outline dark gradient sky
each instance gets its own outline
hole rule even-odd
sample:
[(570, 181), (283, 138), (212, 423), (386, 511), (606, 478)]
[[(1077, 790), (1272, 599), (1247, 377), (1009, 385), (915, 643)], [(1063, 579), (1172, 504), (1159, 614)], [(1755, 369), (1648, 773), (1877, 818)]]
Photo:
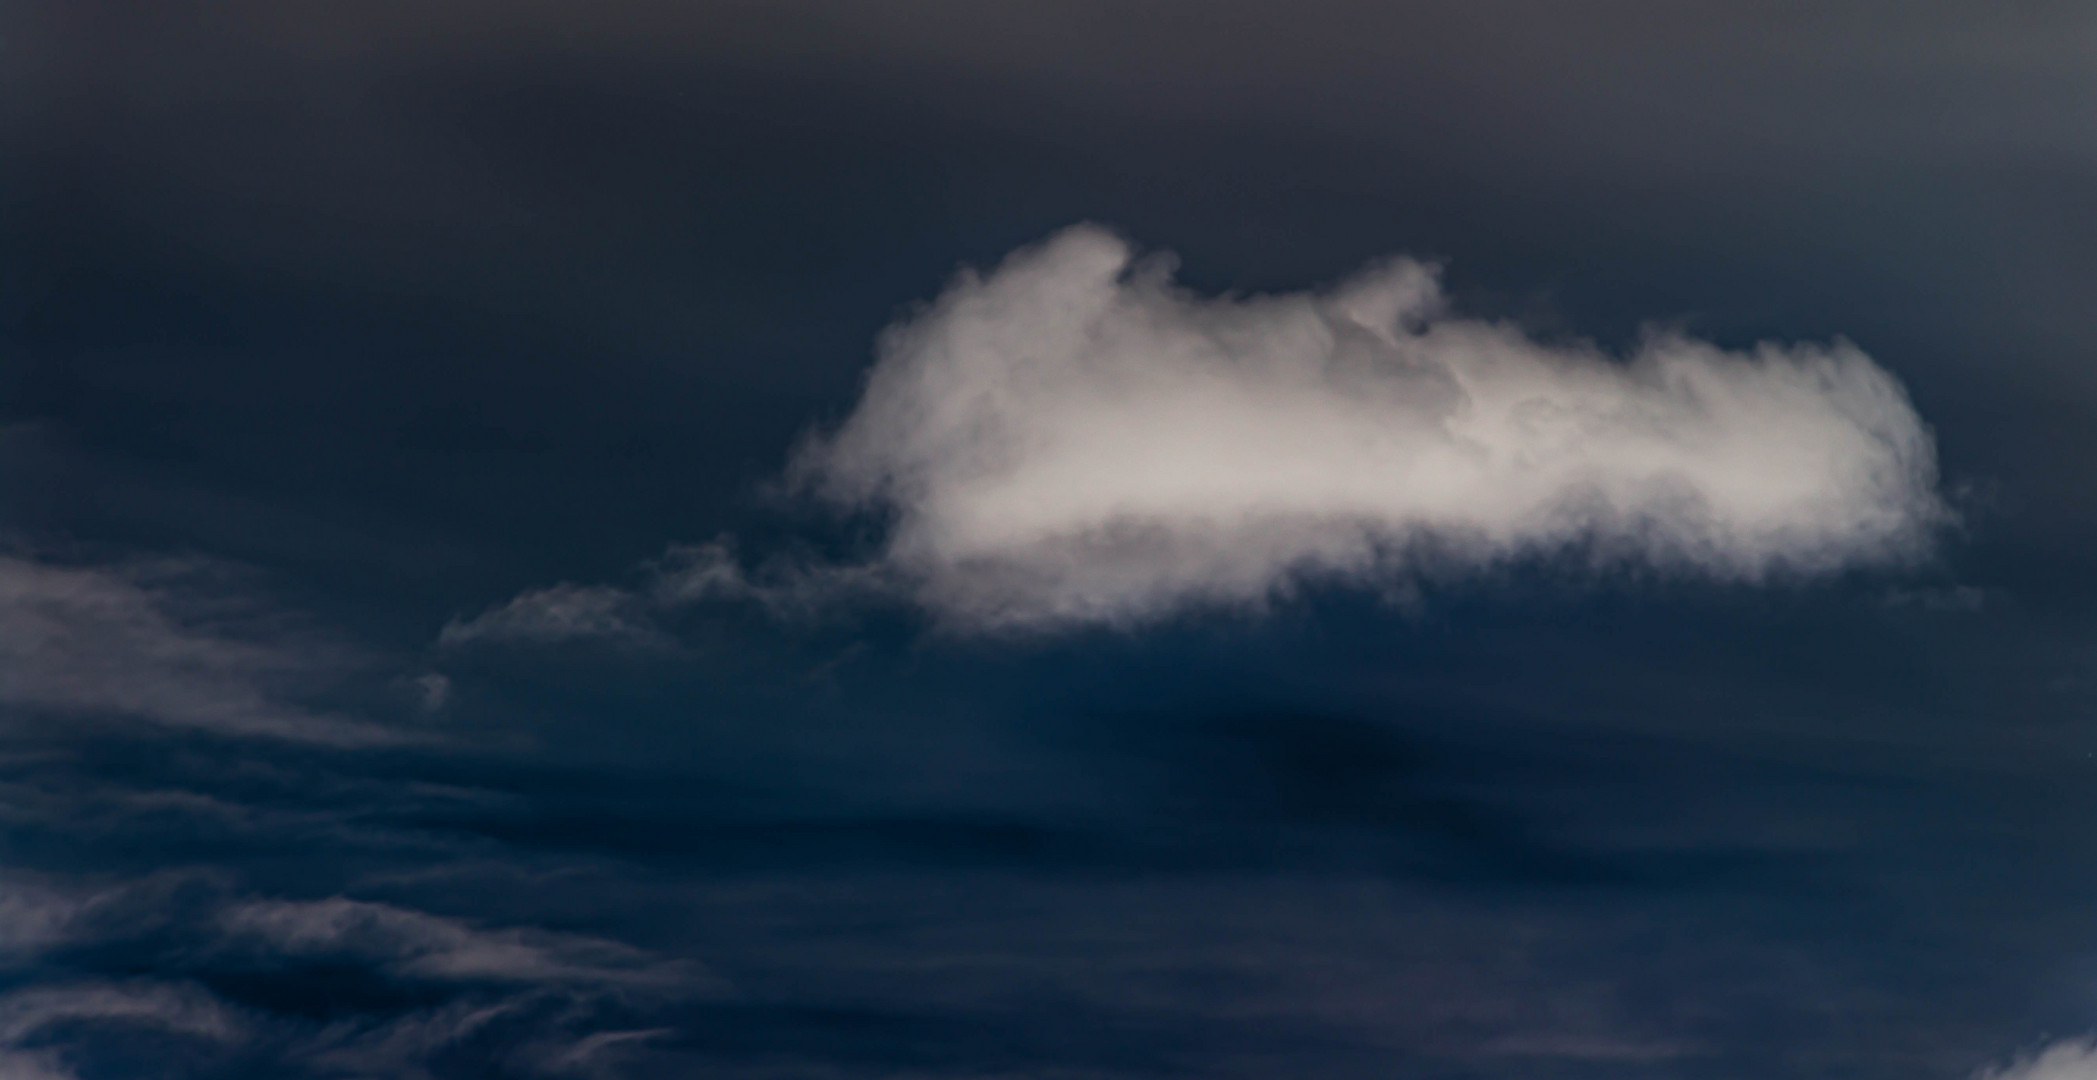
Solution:
[[(483, 4), (26, 3), (0, 18), (0, 1078), (226, 1077), (1379, 1077), (1962, 1078), (2097, 1026), (2097, 193), (2097, 18), (2088, 4), (1854, 3)], [(973, 636), (890, 596), (780, 615), (751, 600), (677, 606), (592, 636), (438, 643), (443, 628), (561, 582), (625, 605), (669, 548), (730, 534), (750, 564), (845, 565), (880, 547), (884, 521), (841, 514), (779, 484), (794, 448), (852, 413), (881, 332), (972, 267), (1086, 220), (1180, 257), (1180, 280), (1203, 293), (1307, 290), (1395, 252), (1441, 261), (1453, 304), (1551, 341), (1629, 348), (1654, 324), (1720, 344), (1849, 339), (1902, 382), (1934, 434), (1951, 526), (1921, 562), (1755, 585), (1536, 562), (1427, 582), (1405, 601), (1317, 581), (1261, 611), (1197, 611), (1134, 627)], [(2079, 1080), (2097, 1069), (2071, 1045), (2025, 1076)]]

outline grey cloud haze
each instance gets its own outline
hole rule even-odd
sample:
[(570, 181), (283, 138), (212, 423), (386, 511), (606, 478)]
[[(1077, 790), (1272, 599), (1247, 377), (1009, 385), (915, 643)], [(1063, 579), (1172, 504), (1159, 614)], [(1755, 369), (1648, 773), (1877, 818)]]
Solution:
[(2097, 1042), (2089, 1038), (2060, 1041), (1999, 1068), (1987, 1068), (1977, 1074), (1978, 1080), (2090, 1080), (2097, 1077)]
[(441, 649), (459, 649), (481, 644), (551, 644), (586, 639), (653, 647), (667, 645), (670, 640), (657, 621), (662, 614), (698, 605), (744, 605), (782, 622), (808, 621), (854, 601), (893, 599), (902, 586), (888, 565), (829, 563), (801, 557), (772, 557), (750, 568), (736, 550), (731, 536), (697, 544), (675, 544), (642, 567), (646, 580), (640, 588), (566, 583), (525, 591), (470, 618), (453, 617), (439, 632), (437, 643)]
[[(330, 666), (325, 654), (305, 648), (280, 625), (265, 634), (239, 636), (203, 617), (185, 617), (180, 604), (185, 579), (203, 568), (174, 562), (152, 567), (61, 566), (23, 557), (0, 555), (0, 704), (70, 714), (112, 714), (219, 733), (360, 746), (397, 740), (397, 734), (363, 721), (314, 712), (284, 699), (277, 687)], [(223, 608), (239, 599), (214, 589), (203, 591), (202, 604)]]
[(1257, 606), (1314, 578), (1396, 589), (1420, 573), (1477, 571), (1523, 557), (1577, 551), (1592, 562), (1747, 581), (1913, 558), (1948, 515), (1937, 493), (1933, 439), (1896, 381), (1850, 344), (1772, 346), (1734, 353), (1680, 335), (1655, 334), (1624, 359), (1447, 312), (1430, 266), (1396, 258), (1320, 293), (1205, 297), (1174, 284), (1168, 259), (1133, 262), (1129, 245), (1097, 227), (1078, 227), (1015, 254), (989, 274), (963, 273), (936, 302), (887, 330), (859, 406), (835, 433), (807, 446), (794, 465), (801, 480), (847, 506), (890, 516), (885, 566), (932, 611), (968, 626), (1147, 621), (1196, 605)]

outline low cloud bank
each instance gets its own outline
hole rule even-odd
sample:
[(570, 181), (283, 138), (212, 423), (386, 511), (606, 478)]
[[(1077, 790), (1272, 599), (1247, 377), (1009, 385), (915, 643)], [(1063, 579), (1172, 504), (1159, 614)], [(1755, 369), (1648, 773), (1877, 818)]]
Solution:
[(797, 480), (844, 506), (887, 516), (891, 526), (879, 569), (902, 590), (954, 625), (982, 629), (1080, 623), (1135, 624), (1198, 607), (1256, 607), (1314, 580), (1399, 590), (1423, 574), (1463, 574), (1537, 555), (1742, 582), (1916, 557), (1947, 513), (1936, 492), (1934, 441), (1897, 382), (1852, 345), (1765, 345), (1739, 353), (1680, 336), (1653, 336), (1628, 357), (1532, 339), (1513, 326), (1451, 315), (1430, 267), (1402, 258), (1383, 263), (1325, 292), (1208, 298), (1174, 284), (1168, 259), (1134, 260), (1127, 244), (1097, 227), (1077, 227), (1013, 255), (989, 274), (964, 273), (933, 303), (885, 332), (861, 402), (838, 430), (805, 446), (792, 467)]

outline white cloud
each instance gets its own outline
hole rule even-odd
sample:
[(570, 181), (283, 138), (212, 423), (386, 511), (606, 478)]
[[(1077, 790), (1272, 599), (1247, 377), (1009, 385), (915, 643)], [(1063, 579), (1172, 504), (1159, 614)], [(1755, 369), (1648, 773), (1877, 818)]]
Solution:
[(319, 713), (287, 702), (277, 691), (280, 684), (314, 674), (334, 661), (274, 625), (266, 633), (236, 634), (219, 624), (224, 608), (241, 606), (236, 597), (190, 579), (210, 576), (197, 566), (178, 564), (120, 567), (64, 566), (0, 554), (0, 705), (69, 713), (128, 715), (174, 726), (347, 745), (395, 741), (398, 736), (374, 725)]
[(1986, 1068), (1977, 1073), (1978, 1080), (2097, 1080), (2097, 1039), (2086, 1037), (2058, 1042), (2037, 1053), (2020, 1057), (2007, 1066)]
[(1134, 623), (1201, 606), (1257, 606), (1314, 578), (1396, 590), (1421, 573), (1469, 573), (1526, 557), (1575, 555), (1592, 564), (1752, 582), (1916, 556), (1947, 515), (1935, 491), (1934, 442), (1896, 381), (1850, 344), (1774, 346), (1733, 353), (1683, 336), (1656, 335), (1627, 357), (1533, 340), (1515, 327), (1448, 314), (1431, 268), (1394, 259), (1322, 293), (1206, 298), (1173, 284), (1167, 260), (1133, 263), (1127, 245), (1096, 227), (1076, 227), (1012, 256), (990, 274), (963, 273), (935, 303), (887, 330), (857, 411), (796, 458), (797, 478), (846, 506), (887, 514), (891, 527), (879, 569), (951, 623), (982, 628), (1085, 622)]

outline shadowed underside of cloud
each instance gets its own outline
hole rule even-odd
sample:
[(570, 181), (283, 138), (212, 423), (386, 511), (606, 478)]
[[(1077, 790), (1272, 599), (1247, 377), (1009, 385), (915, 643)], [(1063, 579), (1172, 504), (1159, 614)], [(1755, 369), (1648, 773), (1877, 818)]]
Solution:
[(887, 514), (892, 523), (881, 566), (897, 585), (949, 622), (976, 629), (1080, 622), (1135, 623), (1202, 606), (1256, 606), (1320, 578), (1399, 591), (1417, 575), (1473, 572), (1522, 557), (1576, 555), (1600, 567), (1636, 567), (1750, 581), (1916, 557), (1947, 514), (1937, 494), (1933, 439), (1895, 380), (1850, 344), (1728, 351), (1676, 335), (1654, 335), (1628, 357), (1534, 340), (1515, 327), (1450, 315), (1430, 266), (1395, 258), (1321, 293), (1205, 298), (1173, 283), (1169, 259), (1134, 261), (1128, 245), (1097, 227), (1079, 226), (1011, 256), (990, 274), (963, 273), (937, 301), (888, 330), (858, 408), (835, 433), (806, 445), (792, 466), (796, 479), (851, 508)]

